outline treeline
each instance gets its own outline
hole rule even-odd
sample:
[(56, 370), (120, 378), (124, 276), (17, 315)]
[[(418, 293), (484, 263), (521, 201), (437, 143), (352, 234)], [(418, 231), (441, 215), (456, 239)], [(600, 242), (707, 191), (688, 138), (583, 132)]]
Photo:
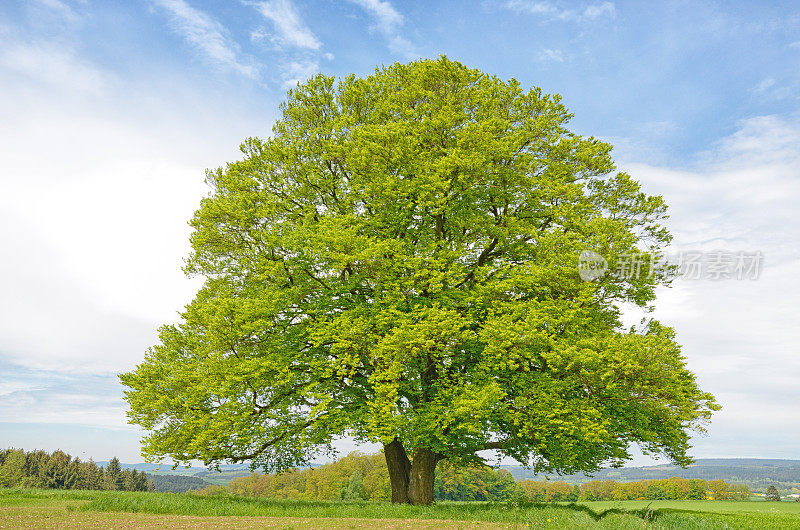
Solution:
[(105, 468), (98, 466), (91, 460), (85, 462), (62, 451), (50, 453), (40, 450), (29, 452), (17, 449), (0, 450), (0, 486), (32, 488), (143, 491), (147, 491), (150, 487), (146, 474), (135, 470), (121, 469), (120, 462), (115, 456)]
[(674, 477), (668, 479), (646, 480), (631, 482), (617, 482), (613, 480), (594, 480), (578, 485), (572, 485), (562, 481), (544, 481), (522, 480), (517, 483), (528, 499), (536, 502), (614, 500), (748, 500), (751, 494), (748, 486), (741, 484), (729, 484), (721, 480), (687, 479)]
[[(481, 501), (506, 501), (526, 499), (533, 502), (556, 502), (560, 501), (685, 499), (746, 500), (751, 496), (747, 486), (728, 484), (721, 480), (710, 480), (674, 478), (623, 483), (610, 480), (593, 480), (580, 485), (572, 485), (562, 481), (516, 481), (508, 471), (484, 467), (456, 468), (445, 463), (438, 465), (433, 496), (438, 500)], [(256, 474), (232, 480), (227, 487), (211, 486), (201, 492), (207, 494), (226, 492), (244, 496), (316, 500), (362, 500), (385, 501), (390, 500), (390, 483), (383, 454), (367, 455), (355, 452), (332, 463), (315, 468), (266, 475)]]
[[(361, 500), (384, 501), (390, 500), (390, 486), (388, 473), (383, 454), (365, 455), (357, 451), (332, 463), (315, 468), (300, 470), (293, 470), (276, 474), (253, 474), (249, 476), (234, 479), (227, 485), (227, 492), (245, 496), (277, 498), (320, 500)], [(212, 486), (205, 489), (202, 493), (213, 493), (226, 490), (223, 486)]]
[[(232, 480), (227, 487), (213, 486), (207, 488), (201, 493), (210, 494), (226, 491), (238, 495), (258, 497), (319, 500), (354, 500), (387, 501), (391, 498), (390, 482), (384, 456), (380, 454), (368, 455), (355, 452), (332, 463), (313, 468), (266, 475), (256, 474)], [(437, 500), (492, 501), (511, 500), (520, 492), (511, 474), (503, 469), (498, 471), (488, 467), (457, 469), (444, 463), (438, 466), (433, 494)]]
[(199, 490), (211, 485), (212, 484), (196, 476), (172, 475), (148, 474), (147, 476), (153, 491), (161, 492), (182, 493)]
[[(771, 484), (788, 493), (800, 493), (800, 460), (750, 459), (696, 459), (695, 464), (687, 468), (681, 468), (670, 465), (602, 469), (594, 473), (592, 477), (583, 474), (563, 475), (560, 479), (569, 483), (582, 483), (592, 480), (614, 480), (618, 482), (628, 482), (665, 479), (675, 476), (687, 479), (702, 479), (708, 481), (719, 479), (729, 483), (746, 483), (752, 491), (764, 492)], [(537, 475), (531, 470), (526, 470), (516, 465), (508, 468), (517, 479), (544, 480), (545, 475)]]

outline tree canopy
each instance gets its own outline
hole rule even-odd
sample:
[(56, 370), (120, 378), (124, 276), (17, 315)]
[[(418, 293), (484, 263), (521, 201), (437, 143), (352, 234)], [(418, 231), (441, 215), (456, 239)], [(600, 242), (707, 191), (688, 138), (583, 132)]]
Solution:
[(187, 272), (206, 281), (177, 324), (161, 327), (159, 341), (135, 370), (123, 376), (131, 421), (147, 429), (142, 452), (152, 460), (168, 455), (179, 461), (247, 461), (271, 471), (304, 464), (342, 435), (383, 444), (395, 502), (429, 503), (433, 498), (434, 469), (443, 458), (456, 465), (479, 464), (483, 450), (493, 450), (540, 471), (587, 471), (628, 459), (631, 443), (685, 465), (689, 462), (689, 429), (700, 429), (717, 405), (711, 395), (699, 389), (670, 328), (653, 321), (630, 330), (622, 328), (621, 306), (651, 307), (657, 286), (670, 283), (670, 270), (644, 266), (641, 274), (607, 274), (593, 281), (581, 281), (577, 266), (579, 253), (588, 249), (607, 258), (612, 272), (624, 255), (654, 256), (670, 242), (663, 199), (646, 195), (629, 175), (615, 171), (609, 144), (572, 133), (567, 127), (571, 116), (558, 97), (474, 70), (445, 58), (379, 67), (372, 76), (340, 79), (319, 75), (290, 91), (269, 139), (247, 138), (242, 159), (206, 173), (211, 192), (194, 216)]

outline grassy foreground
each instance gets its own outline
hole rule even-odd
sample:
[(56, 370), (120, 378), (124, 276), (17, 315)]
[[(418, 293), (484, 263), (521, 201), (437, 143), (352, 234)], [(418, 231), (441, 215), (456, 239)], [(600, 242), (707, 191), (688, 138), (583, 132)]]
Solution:
[(252, 499), (234, 497), (202, 497), (186, 494), (0, 489), (0, 528), (140, 528), (149, 527), (198, 528), (465, 528), (596, 528), (620, 529), (639, 528), (689, 529), (746, 528), (800, 529), (800, 503), (689, 501), (656, 501), (649, 505), (647, 501), (601, 502), (574, 504), (546, 504), (526, 506), (486, 503), (442, 503), (429, 507), (399, 506), (381, 503), (350, 503)]

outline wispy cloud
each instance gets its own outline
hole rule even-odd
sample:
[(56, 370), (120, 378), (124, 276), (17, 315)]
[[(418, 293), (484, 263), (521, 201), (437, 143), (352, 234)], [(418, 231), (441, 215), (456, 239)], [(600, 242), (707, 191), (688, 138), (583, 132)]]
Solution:
[(539, 60), (543, 62), (559, 62), (559, 63), (564, 61), (564, 55), (562, 51), (555, 49), (543, 49), (539, 54)]
[(258, 70), (255, 66), (243, 63), (239, 58), (239, 48), (237, 44), (227, 37), (227, 32), (221, 24), (205, 13), (190, 6), (183, 0), (156, 0), (156, 4), (170, 13), (174, 30), (209, 61), (251, 78), (257, 78)]
[(598, 18), (604, 16), (615, 17), (615, 7), (614, 3), (607, 1), (598, 4), (590, 5), (584, 10), (583, 15), (585, 18), (590, 19)]
[(254, 7), (260, 15), (272, 23), (274, 29), (270, 31), (262, 27), (257, 29), (251, 33), (251, 40), (255, 42), (269, 42), (280, 55), (278, 60), (280, 81), (283, 88), (291, 88), (320, 71), (319, 63), (322, 58), (330, 60), (334, 57), (328, 52), (322, 53), (323, 44), (314, 34), (304, 21), (291, 0), (270, 0), (258, 2), (243, 2), (247, 5)]
[(751, 91), (761, 94), (765, 93), (768, 90), (775, 85), (776, 82), (774, 78), (766, 78), (757, 84)]
[(592, 4), (579, 9), (574, 8), (568, 9), (562, 8), (555, 4), (547, 1), (535, 0), (508, 0), (504, 6), (517, 12), (545, 17), (549, 19), (571, 21), (578, 21), (599, 19), (604, 17), (613, 18), (616, 13), (614, 3), (609, 1)]
[(276, 34), (269, 34), (262, 30), (257, 30), (251, 35), (254, 40), (262, 40), (267, 38), (279, 47), (289, 46), (297, 48), (312, 50), (320, 50), (322, 44), (302, 20), (292, 3), (288, 0), (272, 0), (253, 4), (261, 15), (273, 23)]
[(299, 60), (289, 62), (283, 70), (283, 88), (291, 88), (313, 76), (319, 71), (319, 64), (313, 60)]
[(65, 373), (54, 370), (33, 370), (0, 360), (0, 366), (4, 375), (0, 377), (0, 423), (40, 423), (90, 425), (99, 427), (131, 430), (125, 421), (125, 405), (121, 398), (120, 385), (115, 375), (100, 376), (87, 373)]
[(750, 90), (754, 97), (766, 100), (770, 100), (774, 101), (784, 99), (795, 99), (797, 91), (797, 82), (779, 83), (774, 77), (767, 77), (754, 86)]
[(548, 2), (535, 1), (529, 0), (509, 0), (506, 4), (507, 8), (520, 12), (524, 12), (536, 15), (556, 15), (562, 11), (560, 10)]
[(351, 0), (369, 12), (375, 19), (377, 27), (382, 31), (388, 33), (395, 32), (404, 22), (404, 18), (387, 0)]
[(36, 1), (31, 3), (40, 6), (50, 10), (60, 15), (64, 19), (69, 22), (77, 22), (81, 18), (69, 4), (60, 0), (34, 0)]
[(349, 0), (359, 6), (367, 12), (373, 20), (373, 30), (377, 31), (386, 38), (388, 47), (392, 52), (397, 53), (409, 58), (416, 55), (416, 48), (412, 43), (401, 35), (400, 30), (401, 26), (405, 23), (405, 18), (394, 7), (388, 0)]
[(111, 75), (96, 68), (86, 61), (76, 56), (69, 50), (61, 46), (46, 42), (29, 44), (9, 43), (0, 51), (0, 66), (22, 75), (39, 83), (94, 95), (102, 95), (113, 79)]

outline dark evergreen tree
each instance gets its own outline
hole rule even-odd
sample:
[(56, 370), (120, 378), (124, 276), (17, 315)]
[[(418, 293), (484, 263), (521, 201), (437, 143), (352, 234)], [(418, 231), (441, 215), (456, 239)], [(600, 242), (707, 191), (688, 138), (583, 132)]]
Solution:
[(49, 455), (44, 450), (36, 450), (26, 455), (26, 464), (25, 477), (21, 486), (24, 487), (47, 487), (44, 483), (41, 473), (46, 464), (49, 459)]
[(22, 486), (23, 482), (27, 474), (27, 458), (24, 451), (15, 449), (11, 449), (4, 455), (3, 463), (0, 467), (0, 486), (9, 487), (17, 487)]
[(780, 501), (781, 499), (780, 493), (774, 485), (770, 485), (767, 489), (765, 497), (767, 501)]
[(143, 470), (135, 474), (135, 491), (148, 491), (149, 487), (147, 475)]
[(72, 489), (75, 485), (77, 481), (77, 475), (71, 465), (72, 461), (70, 456), (62, 451), (58, 450), (50, 455), (40, 459), (38, 471), (37, 487), (53, 489)]
[(118, 484), (119, 489), (123, 491), (133, 491), (133, 470), (127, 469), (122, 470)]
[(109, 462), (105, 470), (104, 477), (104, 489), (109, 490), (124, 490), (124, 479), (122, 476), (122, 471), (119, 460), (114, 456)]

